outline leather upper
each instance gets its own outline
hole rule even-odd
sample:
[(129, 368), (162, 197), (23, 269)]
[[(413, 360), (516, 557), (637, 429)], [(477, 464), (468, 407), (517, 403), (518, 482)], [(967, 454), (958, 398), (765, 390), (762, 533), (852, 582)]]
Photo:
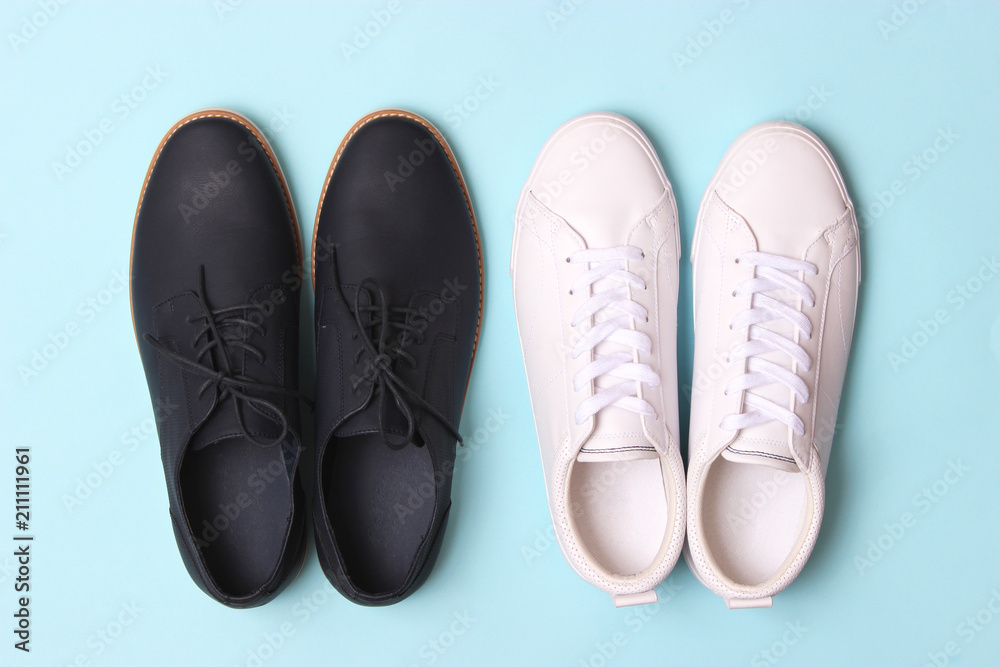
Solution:
[[(334, 160), (320, 204), (313, 248), (316, 307), (317, 396), (316, 427), (317, 448), (316, 537), (324, 572), (343, 594), (361, 604), (389, 604), (408, 596), (427, 575), (435, 556), (448, 514), (457, 440), (448, 428), (410, 398), (405, 399), (412, 409), (418, 440), (429, 455), (434, 472), (434, 513), (416, 552), (399, 555), (412, 561), (410, 576), (399, 590), (375, 593), (356, 585), (340, 551), (339, 536), (332, 528), (323, 487), (324, 458), (340, 438), (386, 430), (392, 440), (404, 437), (408, 428), (405, 415), (377, 373), (380, 363), (457, 429), (459, 423), (482, 316), (482, 269), (478, 237), (466, 192), (453, 157), (436, 130), (421, 118), (404, 111), (387, 110), (368, 115), (348, 134)], [(371, 355), (358, 324), (356, 307), (377, 304), (379, 288), (388, 308), (407, 311), (390, 316), (418, 333), (391, 327), (384, 355)], [(376, 442), (366, 446), (385, 447), (383, 442)], [(392, 506), (378, 509), (392, 514)]]
[[(695, 348), (693, 369), (688, 482), (690, 508), (688, 536), (694, 568), (703, 582), (723, 597), (742, 599), (762, 598), (780, 591), (796, 577), (811, 552), (822, 517), (824, 498), (823, 477), (828, 463), (851, 342), (859, 280), (858, 228), (853, 208), (832, 156), (817, 138), (802, 127), (788, 123), (766, 123), (746, 131), (728, 151), (706, 191), (699, 213), (692, 255), (693, 264)], [(804, 476), (807, 500), (798, 548), (772, 579), (757, 587), (738, 586), (713, 569), (699, 519), (703, 504), (713, 502), (702, 494), (708, 469), (719, 456), (736, 462), (761, 465)], [(732, 296), (736, 286), (754, 277), (753, 267), (736, 261), (742, 253), (757, 251), (812, 262), (818, 274), (799, 274), (815, 296), (815, 306), (788, 300), (807, 315), (813, 327), (808, 339), (783, 321), (762, 325), (791, 338), (806, 351), (812, 363), (808, 370), (798, 367), (784, 352), (771, 352), (760, 356), (795, 372), (809, 387), (809, 401), (794, 401), (791, 390), (778, 383), (750, 390), (792, 411), (804, 422), (805, 432), (799, 436), (778, 420), (734, 431), (720, 428), (725, 416), (743, 412), (746, 391), (725, 392), (727, 384), (746, 371), (746, 361), (729, 361), (730, 348), (749, 340), (749, 330), (730, 328), (734, 315), (751, 307), (751, 296)]]
[[(683, 541), (684, 509), (683, 466), (679, 455), (676, 368), (676, 316), (679, 245), (676, 206), (669, 183), (649, 142), (635, 125), (619, 115), (589, 114), (567, 122), (554, 133), (540, 153), (522, 193), (516, 214), (511, 266), (516, 316), (552, 518), (564, 554), (576, 571), (588, 581), (616, 595), (628, 595), (651, 590), (673, 566)], [(594, 352), (573, 358), (573, 347), (595, 322), (572, 326), (573, 315), (593, 292), (570, 294), (570, 286), (585, 269), (565, 259), (578, 250), (632, 245), (643, 250), (643, 259), (628, 262), (628, 270), (644, 280), (647, 290), (633, 290), (629, 295), (649, 313), (649, 323), (641, 325), (653, 342), (649, 355), (635, 351), (635, 361), (655, 368), (662, 378), (658, 386), (638, 385), (638, 395), (654, 406), (656, 417), (644, 417), (612, 405), (605, 408), (579, 425), (573, 416), (580, 401), (598, 390), (605, 377), (592, 381), (581, 392), (574, 389), (574, 378), (594, 357)], [(568, 502), (570, 472), (579, 457), (615, 451), (618, 457), (661, 458), (674, 523), (668, 547), (649, 572), (627, 579), (596, 567), (579, 543)]]
[[(283, 526), (260, 527), (285, 533), (286, 548), (269, 582), (252, 594), (235, 596), (219, 588), (201, 557), (198, 541), (186, 517), (178, 476), (187, 452), (243, 435), (233, 410), (234, 396), (221, 398), (218, 389), (201, 390), (207, 378), (163, 357), (144, 337), (147, 333), (173, 352), (217, 372), (224, 371), (220, 347), (199, 358), (198, 351), (208, 339), (196, 335), (208, 311), (244, 304), (259, 304), (236, 314), (259, 322), (264, 334), (242, 328), (242, 341), (260, 351), (264, 362), (245, 350), (229, 348), (233, 375), (295, 391), (298, 380), (298, 308), (301, 262), (296, 223), (274, 159), (247, 120), (223, 110), (195, 113), (179, 122), (160, 145), (145, 183), (135, 226), (131, 264), (131, 303), (138, 345), (157, 422), (175, 536), (191, 576), (203, 590), (228, 605), (238, 607), (261, 605), (276, 594), (300, 559), (304, 545), (302, 493), (296, 473), (301, 448), (298, 402), (294, 397), (252, 391), (247, 392), (279, 406), (289, 431), (281, 446), (286, 464), (284, 484), (294, 510)], [(247, 404), (242, 409), (247, 429), (262, 440), (280, 437), (281, 422)]]
[[(858, 230), (851, 205), (825, 149), (805, 135), (781, 126), (746, 140), (728, 162), (738, 164), (755, 151), (767, 152), (764, 163), (742, 187), (727, 187), (723, 165), (721, 186), (717, 180), (703, 202), (692, 260), (694, 266), (696, 343), (692, 395), (691, 432), (695, 439), (707, 434), (706, 459), (731, 445), (736, 449), (763, 449), (771, 455), (793, 458), (790, 470), (808, 466), (816, 444), (825, 469), (850, 347), (859, 275)], [(819, 273), (803, 277), (818, 299), (815, 306), (807, 311), (815, 329), (811, 338), (795, 338), (815, 362), (808, 371), (797, 369), (818, 401), (793, 406), (807, 427), (804, 435), (791, 437), (789, 429), (778, 422), (752, 427), (746, 433), (721, 430), (718, 423), (725, 415), (742, 411), (741, 392), (725, 395), (724, 388), (734, 377), (744, 372), (744, 364), (727, 362), (730, 347), (748, 340), (748, 329), (733, 331), (728, 325), (737, 313), (750, 307), (750, 296), (734, 298), (731, 294), (737, 285), (753, 276), (753, 268), (735, 263), (740, 254), (756, 250), (806, 260), (816, 265)], [(769, 396), (791, 406), (788, 388), (771, 385)], [(774, 353), (769, 358), (789, 366), (788, 358)]]

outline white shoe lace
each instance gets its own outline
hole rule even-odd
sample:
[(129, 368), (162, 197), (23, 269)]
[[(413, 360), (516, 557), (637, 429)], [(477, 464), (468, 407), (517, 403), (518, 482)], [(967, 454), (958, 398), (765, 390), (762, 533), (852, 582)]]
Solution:
[[(782, 318), (790, 321), (805, 340), (811, 338), (812, 326), (810, 320), (802, 311), (762, 293), (767, 291), (783, 289), (791, 290), (805, 305), (815, 306), (815, 296), (812, 290), (793, 273), (817, 274), (817, 267), (811, 263), (762, 252), (748, 252), (740, 255), (736, 261), (756, 268), (754, 277), (740, 283), (732, 296), (751, 296), (751, 308), (735, 315), (730, 325), (731, 329), (749, 328), (749, 341), (731, 346), (729, 353), (729, 362), (747, 360), (747, 372), (731, 380), (726, 386), (725, 393), (729, 394), (779, 382), (790, 389), (801, 404), (809, 401), (809, 387), (795, 372), (757, 356), (778, 350), (789, 355), (799, 367), (807, 372), (812, 364), (808, 353), (793, 340), (757, 325)], [(776, 421), (784, 423), (798, 435), (804, 435), (803, 421), (791, 411), (748, 391), (744, 397), (744, 405), (751, 411), (725, 416), (720, 425), (723, 430), (737, 430)]]
[[(566, 261), (575, 264), (587, 264), (588, 270), (576, 278), (571, 287), (570, 294), (577, 294), (592, 287), (596, 282), (607, 279), (621, 284), (616, 287), (595, 293), (575, 311), (571, 324), (574, 328), (603, 311), (620, 314), (594, 324), (575, 344), (571, 354), (574, 359), (592, 350), (602, 342), (616, 343), (646, 354), (651, 353), (651, 340), (648, 335), (632, 328), (632, 322), (647, 323), (648, 319), (647, 311), (642, 305), (630, 299), (630, 289), (646, 290), (645, 282), (638, 276), (627, 270), (627, 262), (641, 260), (644, 256), (640, 249), (632, 246), (622, 246), (609, 248), (580, 250), (570, 255)], [(598, 377), (605, 375), (625, 380), (610, 387), (602, 388), (580, 402), (575, 413), (576, 424), (581, 424), (601, 410), (611, 405), (648, 417), (656, 418), (656, 414), (650, 402), (638, 397), (638, 382), (652, 387), (660, 384), (659, 375), (650, 365), (634, 362), (634, 353), (622, 351), (608, 354), (598, 354), (574, 376), (574, 390), (579, 391)]]

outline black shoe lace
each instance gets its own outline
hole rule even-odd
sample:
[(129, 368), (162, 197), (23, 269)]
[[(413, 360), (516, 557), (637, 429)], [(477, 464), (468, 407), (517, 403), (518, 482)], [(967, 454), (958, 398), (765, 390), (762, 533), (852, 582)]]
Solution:
[[(436, 419), (461, 445), (463, 441), (457, 429), (445, 416), (407, 385), (393, 370), (394, 359), (403, 359), (414, 369), (417, 365), (416, 360), (405, 348), (410, 335), (417, 344), (423, 340), (423, 331), (407, 321), (408, 315), (417, 313), (413, 309), (397, 307), (390, 308), (384, 291), (374, 279), (368, 278), (362, 282), (356, 294), (353, 312), (357, 330), (351, 338), (360, 338), (362, 345), (355, 358), (356, 364), (366, 353), (370, 361), (364, 376), (354, 381), (352, 389), (356, 392), (365, 382), (371, 382), (373, 389), (368, 400), (376, 393), (380, 393), (379, 416), (379, 428), (384, 444), (395, 450), (402, 449), (413, 440), (416, 430), (416, 419), (413, 408), (419, 408)], [(392, 440), (385, 420), (385, 402), (387, 395), (391, 395), (398, 409), (408, 423), (406, 433), (401, 440)], [(392, 328), (403, 331), (405, 335), (393, 345), (390, 341), (389, 335)], [(363, 305), (361, 301), (362, 293), (368, 296), (369, 305)], [(413, 442), (417, 446), (422, 446), (422, 442)]]
[[(250, 377), (234, 373), (229, 357), (229, 349), (238, 348), (252, 355), (263, 365), (266, 357), (261, 350), (243, 339), (243, 333), (254, 332), (263, 336), (265, 331), (262, 321), (256, 322), (244, 313), (255, 310), (263, 312), (263, 304), (249, 303), (214, 309), (210, 305), (206, 295), (204, 265), (199, 268), (199, 284), (198, 295), (203, 307), (203, 314), (188, 317), (187, 322), (193, 325), (202, 323), (190, 345), (195, 346), (204, 341), (193, 360), (175, 351), (146, 332), (142, 338), (159, 353), (188, 372), (206, 378), (198, 390), (199, 398), (211, 388), (216, 393), (209, 415), (229, 397), (232, 397), (236, 420), (244, 436), (258, 446), (269, 447), (282, 443), (289, 431), (287, 419), (277, 404), (248, 392), (263, 392), (297, 398), (311, 406), (311, 402), (298, 391), (257, 381)], [(281, 434), (272, 440), (259, 440), (247, 428), (243, 415), (244, 405), (248, 405), (280, 426)], [(218, 349), (222, 368), (217, 370), (203, 362), (203, 358), (213, 349)]]

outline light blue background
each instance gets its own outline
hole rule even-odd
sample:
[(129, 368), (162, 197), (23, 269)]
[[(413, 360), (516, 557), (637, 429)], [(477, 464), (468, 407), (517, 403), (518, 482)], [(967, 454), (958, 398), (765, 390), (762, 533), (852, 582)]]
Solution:
[[(565, 3), (566, 20), (554, 21), (558, 1), (490, 3), (410, 1), (348, 62), (340, 47), (387, 5), (385, 0), (333, 3), (244, 0), (220, 16), (213, 2), (70, 2), (18, 48), (9, 40), (44, 3), (6, 0), (2, 8), (0, 220), (0, 384), (4, 439), (0, 455), (1, 537), (13, 533), (13, 448), (33, 447), (33, 650), (28, 659), (12, 648), (13, 558), (0, 557), (0, 664), (168, 664), (243, 665), (277, 632), (292, 629), (263, 664), (771, 664), (761, 651), (783, 664), (923, 664), (955, 641), (954, 665), (1000, 661), (1000, 614), (975, 631), (963, 619), (981, 612), (1000, 585), (1000, 514), (997, 510), (1000, 449), (995, 423), (1000, 395), (1000, 279), (976, 283), (983, 260), (1000, 253), (995, 191), (1000, 174), (999, 9), (987, 2), (897, 1), (899, 30), (886, 31), (895, 10), (891, 2)], [(474, 197), (487, 260), (486, 324), (461, 428), (472, 443), (457, 471), (451, 525), (435, 572), (417, 595), (391, 608), (358, 608), (329, 587), (311, 550), (303, 575), (265, 608), (236, 612), (213, 602), (190, 582), (173, 541), (155, 436), (129, 440), (127, 432), (153, 424), (130, 321), (128, 299), (114, 276), (126, 272), (134, 207), (152, 151), (172, 122), (194, 109), (217, 105), (239, 109), (261, 125), (275, 146), (290, 182), (304, 236), (310, 238), (319, 191), (333, 152), (354, 119), (379, 106), (407, 106), (437, 123), (457, 153)], [(605, 108), (631, 116), (654, 141), (676, 191), (686, 258), (700, 195), (728, 144), (751, 123), (796, 115), (831, 145), (863, 217), (863, 282), (853, 354), (828, 479), (828, 505), (819, 543), (805, 572), (767, 611), (730, 611), (680, 563), (662, 590), (660, 607), (614, 610), (608, 596), (573, 575), (551, 538), (541, 472), (514, 322), (507, 269), (515, 200), (538, 150), (552, 129), (576, 114)], [(60, 181), (52, 166), (106, 117), (113, 131)], [(689, 384), (691, 368), (690, 266), (682, 262), (680, 383)], [(80, 329), (37, 376), (23, 381), (18, 369), (70, 322)], [(116, 451), (122, 463), (81, 503), (68, 509), (65, 499)], [(166, 74), (124, 117), (119, 98), (141, 83), (148, 66)], [(498, 84), (461, 123), (448, 110), (475, 94), (481, 76)], [(917, 496), (942, 478), (951, 460), (969, 468), (952, 486), (940, 481), (933, 505)], [(891, 547), (870, 568), (857, 561), (880, 539)], [(904, 338), (923, 345), (894, 369), (889, 353), (902, 354)], [(914, 335), (941, 309), (947, 319), (932, 336)], [(906, 511), (914, 520), (898, 540), (885, 533)], [(704, 47), (689, 64), (674, 61), (699, 35)], [(509, 416), (496, 433), (482, 432), (492, 409)], [(948, 129), (959, 138), (935, 154), (934, 138)], [(136, 605), (131, 624), (117, 634), (122, 605)], [(924, 172), (912, 160), (926, 149), (932, 162)], [(969, 301), (953, 290), (980, 288)], [(319, 602), (306, 616), (303, 597)], [(108, 303), (91, 312), (87, 298)], [(714, 24), (724, 9), (731, 23)]]

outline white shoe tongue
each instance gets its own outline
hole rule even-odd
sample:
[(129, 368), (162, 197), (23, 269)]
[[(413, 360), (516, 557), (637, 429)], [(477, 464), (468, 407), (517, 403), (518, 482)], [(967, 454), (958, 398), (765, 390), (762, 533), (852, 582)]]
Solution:
[(787, 444), (760, 442), (755, 440), (749, 441), (741, 436), (722, 451), (721, 456), (725, 459), (732, 462), (758, 465), (787, 472), (799, 472), (799, 467), (791, 457), (789, 448)]
[[(792, 457), (790, 444), (791, 430), (784, 422), (774, 420), (766, 423), (741, 429), (738, 436), (722, 453), (723, 458), (732, 461), (759, 465), (789, 472), (797, 472), (799, 468)], [(773, 383), (752, 389), (746, 391), (782, 407), (791, 409), (792, 391), (778, 381)], [(777, 319), (754, 326), (765, 328), (791, 340), (794, 330), (792, 323), (785, 319)], [(792, 360), (786, 353), (778, 351), (754, 356), (792, 370)], [(768, 295), (791, 305), (795, 305), (794, 294), (785, 290), (768, 292)]]
[(596, 417), (597, 421), (594, 431), (577, 456), (578, 462), (610, 462), (660, 458), (658, 452), (643, 432), (640, 417), (629, 411), (610, 406), (601, 411)]
[[(659, 458), (659, 454), (644, 432), (640, 415), (625, 409), (610, 405), (599, 411), (595, 416), (595, 426), (594, 431), (577, 456), (578, 462), (609, 462)], [(624, 352), (632, 354), (631, 348), (620, 344), (605, 341), (595, 346), (595, 353), (603, 355)], [(622, 382), (620, 378), (601, 376), (595, 380), (595, 390), (599, 391)], [(598, 292), (615, 286), (611, 281), (603, 280), (595, 284)], [(605, 319), (599, 315), (595, 320)]]
[(594, 443), (590, 441), (580, 452), (577, 457), (577, 461), (582, 463), (627, 461), (649, 459), (659, 459), (659, 454), (646, 441), (640, 442), (636, 440), (615, 441), (613, 444), (609, 441), (601, 443)]

